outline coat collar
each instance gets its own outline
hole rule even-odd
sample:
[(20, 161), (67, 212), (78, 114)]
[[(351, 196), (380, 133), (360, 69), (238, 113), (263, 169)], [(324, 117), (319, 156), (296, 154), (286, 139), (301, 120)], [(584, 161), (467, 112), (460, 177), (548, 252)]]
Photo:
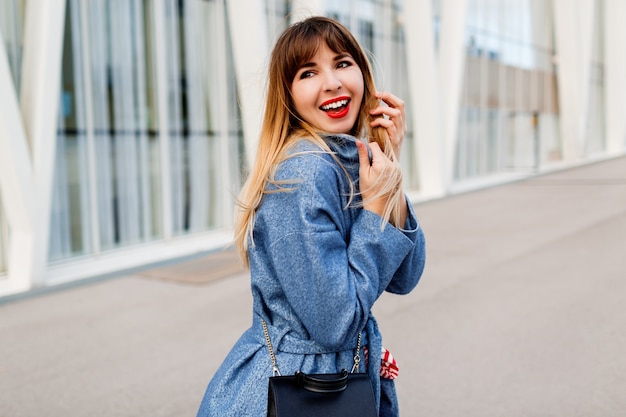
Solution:
[(348, 161), (354, 163), (359, 161), (358, 151), (356, 145), (357, 138), (347, 134), (320, 134), (329, 147), (341, 160)]

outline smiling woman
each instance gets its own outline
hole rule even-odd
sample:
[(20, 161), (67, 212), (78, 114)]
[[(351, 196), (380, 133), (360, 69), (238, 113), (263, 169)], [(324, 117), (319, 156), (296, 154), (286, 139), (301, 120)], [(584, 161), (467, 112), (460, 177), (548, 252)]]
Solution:
[(375, 302), (384, 291), (402, 294), (410, 293), (419, 281), (425, 262), (424, 236), (414, 212), (402, 190), (402, 171), (398, 160), (406, 129), (404, 102), (392, 94), (376, 92), (368, 59), (359, 44), (347, 29), (335, 20), (322, 17), (312, 17), (291, 26), (280, 36), (271, 55), (265, 112), (255, 164), (239, 197), (240, 209), (235, 227), (235, 240), (243, 262), (249, 267), (253, 297), (253, 325), (240, 338), (210, 382), (198, 412), (198, 416), (265, 416), (267, 407), (267, 385), (258, 383), (273, 374), (268, 362), (272, 356), (285, 376), (300, 371), (306, 374), (338, 373), (353, 366), (355, 354), (368, 357), (366, 372), (375, 394), (376, 416), (391, 417), (399, 415), (393, 374), (381, 371), (382, 337), (371, 311)]

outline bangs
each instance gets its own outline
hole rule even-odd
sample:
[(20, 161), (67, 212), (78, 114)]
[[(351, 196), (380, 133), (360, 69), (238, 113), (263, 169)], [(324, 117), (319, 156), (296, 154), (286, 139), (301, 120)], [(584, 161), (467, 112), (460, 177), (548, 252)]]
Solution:
[(357, 62), (361, 61), (360, 56), (360, 50), (356, 48), (356, 41), (352, 41), (350, 34), (342, 33), (340, 29), (333, 25), (323, 24), (326, 22), (315, 22), (318, 24), (308, 24), (299, 31), (294, 31), (294, 36), (285, 43), (286, 47), (284, 51), (286, 62), (286, 72), (287, 80), (291, 83), (299, 69), (305, 64), (311, 61), (322, 45), (326, 45), (329, 49), (338, 54), (343, 53), (348, 53)]

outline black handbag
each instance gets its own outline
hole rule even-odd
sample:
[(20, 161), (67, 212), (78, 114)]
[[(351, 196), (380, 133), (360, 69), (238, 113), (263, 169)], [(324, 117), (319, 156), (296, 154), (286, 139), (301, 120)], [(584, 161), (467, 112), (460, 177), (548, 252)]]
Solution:
[(378, 417), (378, 413), (372, 385), (367, 373), (358, 373), (360, 358), (361, 336), (359, 335), (356, 353), (354, 357), (354, 364), (350, 373), (344, 369), (341, 373), (329, 374), (306, 374), (299, 371), (290, 376), (281, 376), (277, 364), (265, 321), (263, 320), (262, 325), (273, 367), (273, 376), (269, 377), (268, 390), (268, 402), (267, 417)]

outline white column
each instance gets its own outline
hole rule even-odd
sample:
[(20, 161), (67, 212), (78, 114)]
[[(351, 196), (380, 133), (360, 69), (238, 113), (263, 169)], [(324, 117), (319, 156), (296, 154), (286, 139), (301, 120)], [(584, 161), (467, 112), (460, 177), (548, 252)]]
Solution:
[(417, 162), (420, 181), (420, 195), (425, 198), (436, 198), (444, 195), (446, 190), (444, 165), (445, 147), (442, 138), (442, 121), (437, 72), (437, 63), (435, 50), (432, 5), (430, 1), (407, 1), (405, 5), (403, 20), (405, 30), (408, 77), (408, 91), (412, 105), (411, 114), (407, 114), (413, 121), (415, 141), (413, 160)]
[(607, 153), (612, 156), (626, 153), (626, 27), (622, 18), (626, 15), (626, 3), (622, 0), (604, 0), (604, 37), (605, 41), (604, 48), (605, 72), (605, 100)]
[[(227, 47), (227, 31), (225, 19), (226, 14), (223, 1), (212, 2), (213, 13), (205, 21), (211, 25), (211, 29), (204, 32), (208, 35), (207, 43), (212, 42), (213, 47), (211, 53), (207, 58), (206, 66), (209, 78), (205, 85), (207, 89), (205, 92), (208, 102), (214, 129), (217, 133), (219, 158), (217, 159), (219, 166), (218, 171), (218, 177), (223, 179), (217, 184), (218, 190), (216, 196), (220, 202), (218, 211), (220, 226), (227, 227), (232, 227), (234, 222), (233, 197), (233, 190), (232, 186), (236, 181), (232, 174), (239, 168), (233, 166), (232, 150), (237, 148), (230, 142), (231, 138), (229, 119), (237, 114), (230, 114), (229, 107), (223, 104), (229, 102), (229, 87), (227, 69), (228, 52)], [(211, 63), (210, 59), (217, 59), (218, 65)]]
[(227, 0), (226, 4), (232, 44), (236, 79), (237, 77), (242, 118), (242, 123), (247, 163), (251, 166), (256, 154), (257, 143), (262, 123), (264, 104), (264, 95), (266, 83), (266, 68), (269, 62), (269, 51), (267, 39), (267, 16), (261, 1), (247, 2), (239, 0)]
[(441, 21), (437, 71), (439, 75), (439, 81), (437, 85), (440, 91), (441, 127), (442, 141), (444, 145), (444, 184), (448, 190), (452, 183), (454, 169), (458, 127), (458, 118), (462, 89), (462, 82), (465, 64), (465, 52), (464, 43), (467, 0), (441, 0)]
[(568, 163), (574, 162), (584, 157), (587, 114), (589, 91), (589, 77), (593, 27), (594, 0), (554, 0), (555, 35), (557, 58), (558, 93), (560, 114), (562, 150), (563, 162)]
[(24, 55), (22, 71), (21, 112), (27, 137), (30, 141), (33, 164), (35, 205), (33, 207), (33, 226), (34, 234), (32, 242), (34, 246), (31, 259), (22, 257), (21, 262), (15, 266), (19, 268), (32, 268), (31, 277), (33, 285), (41, 285), (47, 262), (49, 238), (49, 226), (56, 143), (56, 132), (58, 111), (65, 11), (65, 0), (29, 0), (26, 6), (24, 41)]
[(11, 237), (8, 241), (8, 275), (7, 279), (0, 280), (0, 295), (5, 295), (30, 289), (31, 284), (31, 272), (34, 235), (33, 225), (34, 187), (32, 164), (17, 97), (7, 58), (4, 41), (0, 30), (0, 96), (0, 188), (5, 216), (11, 231)]
[(153, 0), (152, 5), (154, 24), (154, 29), (152, 34), (155, 40), (155, 67), (157, 91), (157, 102), (160, 156), (160, 177), (161, 207), (163, 231), (163, 238), (166, 240), (171, 239), (173, 234), (172, 207), (172, 178), (170, 150), (170, 141), (169, 132), (170, 128), (169, 117), (169, 108), (167, 94), (168, 79), (167, 70), (167, 42), (165, 30), (166, 24), (164, 4), (163, 0)]

